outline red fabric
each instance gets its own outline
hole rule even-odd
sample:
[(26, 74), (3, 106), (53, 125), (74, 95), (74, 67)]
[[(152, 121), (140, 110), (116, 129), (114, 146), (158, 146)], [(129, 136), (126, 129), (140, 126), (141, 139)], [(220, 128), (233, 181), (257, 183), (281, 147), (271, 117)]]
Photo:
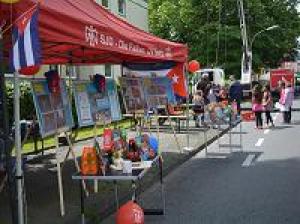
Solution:
[(187, 91), (186, 80), (184, 74), (184, 64), (182, 63), (180, 63), (173, 68), (171, 69), (167, 75), (172, 81), (173, 85), (174, 93), (179, 96), (182, 97), (186, 97), (187, 95)]
[(271, 70), (270, 77), (270, 83), (271, 89), (274, 89), (278, 87), (278, 85), (279, 81), (283, 81), (285, 82), (287, 81), (291, 83), (293, 87), (294, 83), (294, 75), (293, 71), (292, 71), (288, 69), (273, 69), (275, 70)]
[[(39, 28), (42, 45), (42, 64), (62, 64), (66, 63), (81, 64), (93, 64), (112, 63), (119, 64), (123, 62), (156, 62), (169, 60), (179, 62), (186, 62), (188, 50), (186, 45), (175, 43), (161, 39), (143, 31), (131, 25), (122, 19), (119, 18), (100, 6), (92, 0), (47, 0), (40, 3)], [(23, 0), (13, 5), (13, 21), (37, 2), (33, 0)], [(4, 20), (10, 22), (10, 5), (6, 4), (0, 3), (0, 21)], [(6, 49), (10, 49), (11, 35), (7, 32), (4, 37), (6, 44)]]

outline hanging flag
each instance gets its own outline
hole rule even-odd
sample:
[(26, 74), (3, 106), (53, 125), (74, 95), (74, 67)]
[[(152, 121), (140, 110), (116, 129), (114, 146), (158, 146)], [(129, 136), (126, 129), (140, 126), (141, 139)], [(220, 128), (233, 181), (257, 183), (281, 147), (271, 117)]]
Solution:
[(169, 71), (167, 75), (172, 81), (174, 92), (177, 97), (183, 97), (181, 98), (187, 97), (187, 86), (185, 77), (184, 72), (184, 65), (183, 63), (179, 63)]
[(14, 25), (12, 35), (13, 35), (12, 40), (13, 40), (12, 45), (13, 46), (11, 54), (11, 67), (13, 71), (18, 71), (23, 68), (31, 66), (40, 65), (41, 61), (40, 42), (39, 38), (38, 25), (38, 15), (39, 11), (38, 5), (22, 15), (17, 21)]
[(187, 88), (186, 79), (184, 73), (184, 64), (182, 63), (168, 62), (164, 62), (162, 63), (149, 63), (145, 64), (139, 63), (136, 64), (130, 63), (123, 64), (123, 75), (129, 77), (131, 76), (136, 77), (145, 76), (143, 77), (152, 76), (163, 77), (167, 76), (172, 82), (174, 93), (177, 99), (179, 99), (187, 97)]

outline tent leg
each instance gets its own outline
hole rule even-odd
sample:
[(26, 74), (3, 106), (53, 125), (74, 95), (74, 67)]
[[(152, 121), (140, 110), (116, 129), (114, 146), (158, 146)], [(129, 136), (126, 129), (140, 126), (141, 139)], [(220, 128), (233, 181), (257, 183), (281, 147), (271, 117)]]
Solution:
[[(93, 132), (95, 144), (99, 144), (97, 142), (97, 123), (96, 121), (93, 129)], [(94, 180), (94, 192), (97, 193), (98, 193), (99, 189), (98, 182), (97, 180)], [(100, 153), (99, 151), (98, 153)]]
[(60, 161), (59, 154), (58, 150), (59, 150), (58, 136), (56, 134), (56, 152), (57, 170), (57, 174), (58, 182), (59, 194), (60, 206), (60, 210), (61, 216), (64, 216), (65, 214), (64, 197), (63, 189), (62, 178), (62, 174)]
[(19, 74), (15, 72), (14, 77), (14, 106), (15, 136), (16, 161), (16, 179), (17, 183), (18, 213), (18, 223), (20, 224), (24, 224), (24, 218), (23, 199), (23, 190), (22, 185), (23, 187), (22, 181), (23, 177), (22, 164), (21, 140), (20, 119), (20, 91)]
[(192, 151), (193, 149), (194, 148), (190, 147), (190, 129), (189, 125), (191, 124), (189, 124), (190, 116), (189, 110), (190, 104), (190, 93), (189, 88), (190, 90), (189, 85), (189, 78), (188, 73), (185, 73), (187, 80), (187, 91), (186, 104), (187, 106), (186, 111), (187, 127), (187, 136), (186, 134), (187, 142), (187, 146), (185, 147), (184, 148), (185, 151)]
[[(2, 108), (0, 110), (2, 110), (3, 114), (2, 115), (3, 123), (2, 121), (3, 126), (0, 129), (3, 129), (2, 136), (0, 136), (0, 140), (1, 138), (4, 142), (3, 143), (3, 148), (5, 152), (6, 166), (7, 180), (8, 188), (8, 193), (10, 200), (11, 214), (12, 218), (12, 222), (13, 224), (17, 224), (18, 220), (17, 211), (18, 210), (16, 197), (17, 195), (17, 191), (12, 164), (12, 157), (11, 152), (13, 143), (11, 138), (9, 138), (10, 133), (9, 126), (9, 120), (7, 108), (7, 100), (5, 83), (3, 59), (3, 41), (1, 33), (0, 35), (0, 86), (2, 94), (0, 94), (1, 95), (0, 104)], [(3, 27), (0, 27), (0, 34), (1, 32)]]

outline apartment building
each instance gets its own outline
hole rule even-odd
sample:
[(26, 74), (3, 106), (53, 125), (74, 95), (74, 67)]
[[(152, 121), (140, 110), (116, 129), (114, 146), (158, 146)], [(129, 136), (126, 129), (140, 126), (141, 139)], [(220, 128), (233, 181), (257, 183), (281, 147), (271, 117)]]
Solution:
[[(95, 2), (104, 7), (108, 10), (132, 24), (137, 27), (143, 30), (148, 32), (149, 29), (148, 24), (148, 5), (147, 0), (95, 0)], [(121, 66), (117, 65), (105, 64), (107, 65), (87, 66), (82, 66), (76, 70), (80, 75), (80, 79), (86, 78), (90, 75), (98, 73), (104, 74), (108, 77), (118, 78), (121, 74)]]
[[(137, 27), (147, 32), (149, 31), (148, 22), (148, 5), (147, 0), (93, 0), (97, 3), (121, 18), (127, 21)], [(89, 79), (90, 75), (98, 74), (102, 74), (112, 78), (117, 79), (121, 74), (121, 65), (104, 64), (106, 65), (87, 66), (83, 66), (77, 67), (62, 65), (56, 66), (50, 66), (59, 70), (62, 78), (69, 78), (70, 73), (73, 79), (85, 80)], [(49, 70), (49, 66), (45, 65), (41, 69), (35, 76), (37, 78), (44, 78), (44, 73)], [(7, 75), (10, 77), (12, 75)]]

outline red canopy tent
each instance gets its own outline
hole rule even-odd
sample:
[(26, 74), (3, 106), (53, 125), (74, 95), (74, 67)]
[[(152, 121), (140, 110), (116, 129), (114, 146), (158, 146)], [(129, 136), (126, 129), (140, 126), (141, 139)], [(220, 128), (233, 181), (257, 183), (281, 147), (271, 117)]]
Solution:
[[(188, 53), (187, 46), (182, 44), (172, 42), (156, 37), (133, 26), (121, 18), (117, 17), (109, 11), (100, 6), (92, 0), (46, 0), (40, 2), (39, 29), (42, 48), (42, 64), (64, 64), (68, 63), (77, 64), (96, 64), (109, 63), (120, 64), (124, 62), (160, 62), (165, 61), (186, 62)], [(0, 21), (11, 21), (10, 15), (13, 15), (12, 21), (14, 21), (23, 13), (28, 9), (35, 5), (37, 1), (31, 0), (23, 0), (18, 3), (12, 5), (0, 3)], [(7, 33), (4, 38), (9, 45), (11, 36)]]
[[(39, 29), (42, 51), (42, 64), (101, 64), (105, 63), (120, 64), (127, 62), (142, 63), (149, 63), (171, 61), (178, 63), (184, 63), (187, 61), (188, 49), (186, 45), (172, 42), (156, 37), (133, 26), (100, 6), (92, 0), (40, 0)], [(4, 30), (13, 22), (17, 20), (22, 14), (35, 5), (39, 1), (31, 0), (22, 0), (18, 3), (14, 4), (8, 4), (0, 3), (0, 26), (4, 20), (6, 23)], [(21, 179), (22, 175), (21, 160), (20, 126), (16, 124), (15, 133), (15, 139), (17, 162), (18, 190), (18, 208), (20, 224), (23, 216), (22, 207), (22, 184)], [(15, 75), (15, 123), (19, 124), (19, 84), (18, 75)], [(5, 47), (4, 52), (4, 59), (8, 62), (9, 51), (11, 48), (11, 34), (9, 29), (3, 35)]]

